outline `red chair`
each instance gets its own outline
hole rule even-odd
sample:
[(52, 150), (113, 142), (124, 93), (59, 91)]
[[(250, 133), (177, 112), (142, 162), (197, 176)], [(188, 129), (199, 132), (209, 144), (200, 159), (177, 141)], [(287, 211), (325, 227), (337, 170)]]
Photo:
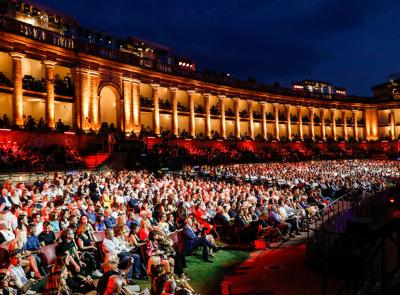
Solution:
[(93, 233), (96, 240), (96, 242), (102, 242), (105, 238), (105, 232), (103, 231), (99, 231), (101, 232), (95, 232)]
[(43, 260), (44, 265), (45, 265), (48, 267), (50, 267), (54, 265), (56, 261), (57, 258), (56, 253), (56, 248), (57, 244), (50, 244), (52, 245), (48, 245), (41, 248), (41, 253), (42, 251), (41, 257)]

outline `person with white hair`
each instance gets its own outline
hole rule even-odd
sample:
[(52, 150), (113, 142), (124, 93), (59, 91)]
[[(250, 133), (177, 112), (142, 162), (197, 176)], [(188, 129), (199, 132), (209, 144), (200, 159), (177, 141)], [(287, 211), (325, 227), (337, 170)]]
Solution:
[(119, 259), (117, 255), (112, 253), (107, 253), (105, 257), (104, 262), (102, 266), (104, 272), (104, 276), (99, 280), (97, 287), (97, 293), (100, 295), (135, 294), (140, 291), (140, 287), (137, 285), (128, 285), (126, 281), (123, 277), (119, 269), (118, 270)]
[(7, 242), (15, 239), (15, 236), (13, 232), (10, 227), (10, 223), (6, 221), (2, 220), (0, 222), (0, 243)]

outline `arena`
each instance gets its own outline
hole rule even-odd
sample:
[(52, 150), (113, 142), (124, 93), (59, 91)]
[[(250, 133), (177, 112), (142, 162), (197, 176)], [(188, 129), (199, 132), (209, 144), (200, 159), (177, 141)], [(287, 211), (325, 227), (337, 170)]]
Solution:
[(372, 87), (373, 97), (350, 96), (346, 89), (322, 81), (304, 80), (287, 87), (259, 83), (209, 71), (198, 71), (194, 59), (176, 55), (171, 48), (133, 37), (122, 39), (105, 32), (81, 27), (74, 18), (28, 1), (5, 1), (0, 3), (0, 273), (2, 294), (144, 294), (163, 295), (178, 294), (400, 294), (400, 236), (399, 232), (400, 126), (399, 79)]

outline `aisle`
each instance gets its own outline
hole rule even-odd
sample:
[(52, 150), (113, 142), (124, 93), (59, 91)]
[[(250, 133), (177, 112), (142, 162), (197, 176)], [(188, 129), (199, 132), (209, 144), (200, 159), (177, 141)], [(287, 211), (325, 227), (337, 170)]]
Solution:
[[(277, 249), (257, 251), (253, 252), (249, 258), (237, 268), (227, 275), (221, 284), (222, 294), (242, 295), (246, 294), (259, 295), (294, 295), (298, 294), (307, 295), (320, 295), (322, 290), (321, 285), (322, 283), (321, 276), (312, 272), (304, 267), (303, 263), (305, 255), (305, 243), (297, 245), (283, 245)], [(337, 280), (335, 281), (330, 280), (329, 285), (330, 289), (328, 294), (336, 294), (337, 290), (341, 287), (341, 282)]]

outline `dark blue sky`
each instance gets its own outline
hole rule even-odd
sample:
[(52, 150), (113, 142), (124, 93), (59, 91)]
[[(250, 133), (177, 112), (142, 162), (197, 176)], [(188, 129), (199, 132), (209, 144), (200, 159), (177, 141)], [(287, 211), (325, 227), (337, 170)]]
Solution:
[(228, 73), (241, 78), (255, 77), (259, 82), (272, 83), (277, 80), (283, 85), (288, 85), (293, 81), (307, 78), (332, 82), (335, 86), (347, 87), (350, 93), (358, 95), (371, 95), (371, 86), (387, 81), (390, 74), (400, 73), (400, 1), (396, 0), (373, 1), (367, 0), (269, 0), (254, 1), (224, 0), (171, 0), (167, 1), (101, 0), (68, 1), (38, 0), (37, 2), (75, 17), (82, 26), (105, 31), (119, 37), (135, 36), (173, 48), (176, 54), (187, 56), (195, 59), (200, 70), (205, 68)]

